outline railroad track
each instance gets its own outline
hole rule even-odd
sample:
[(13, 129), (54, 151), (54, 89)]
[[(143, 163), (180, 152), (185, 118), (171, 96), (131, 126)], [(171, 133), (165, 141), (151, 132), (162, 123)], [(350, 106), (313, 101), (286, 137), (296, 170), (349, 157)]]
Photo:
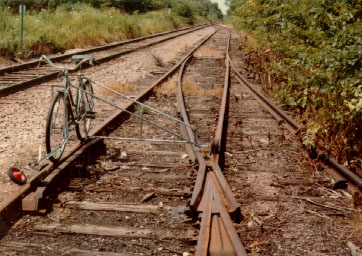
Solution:
[[(298, 132), (301, 127), (302, 126), (285, 113), (274, 103), (268, 99), (253, 86), (238, 70), (231, 59), (230, 54), (227, 57), (230, 63), (235, 74), (235, 78), (239, 84), (243, 85), (247, 92), (254, 97), (263, 108), (267, 111), (281, 124), (290, 132), (293, 134), (299, 133)], [(357, 175), (344, 166), (338, 163), (334, 157), (327, 155), (322, 154), (318, 156), (318, 158), (334, 169), (328, 169), (329, 174), (337, 181), (349, 181), (352, 194), (353, 193), (358, 192), (362, 190), (362, 178)], [(318, 155), (318, 151), (314, 154)]]
[[(280, 119), (265, 111), (249, 90), (240, 86), (240, 81), (230, 74), (230, 57), (226, 54), (229, 31), (224, 28), (202, 40), (196, 47), (168, 72), (141, 93), (136, 98), (155, 108), (171, 114), (179, 113), (183, 120), (200, 128), (200, 138), (211, 145), (207, 151), (190, 145), (166, 144), (159, 142), (148, 142), (144, 143), (94, 140), (86, 145), (76, 144), (67, 153), (59, 166), (47, 166), (25, 186), (0, 205), (2, 232), (0, 251), (6, 255), (120, 255), (247, 255), (242, 243), (248, 246), (248, 251), (271, 252), (278, 253), (280, 249), (271, 240), (269, 245), (254, 243), (258, 233), (274, 236), (272, 224), (263, 225), (268, 219), (279, 219), (278, 233), (283, 232), (278, 215), (286, 215), (283, 206), (266, 213), (262, 205), (269, 205), (283, 197), (280, 191), (272, 190), (264, 195), (261, 185), (269, 188), (273, 175), (296, 175), (300, 178), (289, 182), (326, 182), (320, 179), (305, 181), (308, 175), (289, 162), (290, 156), (282, 157), (283, 151), (290, 150), (286, 142), (290, 123), (283, 129)], [(120, 111), (110, 117), (93, 131), (93, 135), (108, 134), (121, 137), (139, 136), (140, 120)], [(185, 62), (178, 80), (178, 93), (168, 91), (164, 94), (154, 89)], [(159, 118), (146, 111), (143, 115), (181, 133), (192, 141), (196, 139), (189, 129)], [(142, 137), (167, 138), (167, 132), (143, 126)], [(25, 215), (19, 219), (20, 210), (44, 213), (40, 216)], [(280, 155), (278, 167), (268, 160), (275, 154)], [(257, 181), (260, 173), (263, 182), (254, 187), (250, 180)], [(248, 225), (240, 224), (241, 208)], [(297, 194), (298, 200), (317, 200)], [(66, 184), (59, 193), (59, 184), (65, 180)], [(248, 226), (250, 222), (255, 223), (257, 231)], [(129, 110), (134, 109), (131, 103), (124, 107)], [(294, 255), (292, 251), (285, 250), (286, 255)], [(272, 197), (278, 192), (280, 197)], [(290, 234), (296, 230), (289, 229)]]
[[(85, 157), (72, 168), (88, 171), (84, 175), (89, 175), (90, 179), (72, 179), (66, 191), (59, 195), (57, 204), (53, 205), (53, 210), (43, 218), (24, 216), (18, 223), (22, 226), (21, 222), (33, 223), (32, 227), (28, 226), (21, 233), (16, 233), (17, 225), (3, 238), (3, 253), (14, 251), (29, 254), (60, 254), (93, 253), (92, 249), (99, 246), (98, 242), (89, 246), (80, 246), (86, 241), (90, 242), (89, 236), (102, 237), (103, 250), (111, 251), (115, 248), (117, 252), (138, 253), (150, 254), (150, 252), (168, 255), (172, 253), (194, 252), (194, 243), (197, 238), (198, 230), (191, 218), (187, 219), (185, 214), (189, 211), (189, 216), (197, 219), (197, 212), (203, 212), (202, 208), (187, 210), (186, 198), (190, 197), (193, 180), (189, 178), (195, 175), (194, 166), (190, 164), (179, 145), (166, 145), (158, 143), (146, 143), (149, 154), (145, 155), (145, 145), (131, 145), (127, 143), (106, 142), (106, 152), (95, 161), (89, 161), (95, 157)], [(63, 169), (74, 155), (75, 150), (82, 145), (76, 145), (65, 157), (64, 162), (57, 166), (47, 167), (24, 187), (22, 191), (33, 192), (21, 200), (22, 210), (41, 210), (47, 202), (46, 198), (50, 195), (54, 185), (62, 180)], [(176, 96), (168, 96), (156, 97), (152, 96), (145, 103), (168, 113), (178, 112), (175, 105)], [(136, 127), (140, 121), (136, 118), (130, 118), (117, 129), (111, 129), (114, 136), (126, 137), (132, 135), (137, 136)], [(230, 233), (230, 224), (231, 220), (228, 216), (228, 209), (223, 205), (222, 198), (218, 198), (218, 203), (222, 209), (223, 217), (220, 221), (226, 218), (229, 222), (220, 224), (221, 233)], [(221, 248), (213, 248), (217, 251), (228, 245), (227, 250), (233, 250), (229, 245), (238, 235), (233, 231), (231, 241), (213, 235), (209, 238), (221, 242)], [(209, 240), (201, 239), (198, 246), (196, 253), (204, 252), (208, 248)], [(1, 216), (10, 218), (9, 213), (18, 206), (8, 200), (6, 213)], [(143, 136), (164, 135), (146, 127), (143, 131)], [(209, 40), (216, 41), (225, 40), (224, 32), (218, 32)], [(56, 234), (58, 242), (54, 244), (46, 234)], [(151, 116), (151, 120), (156, 120), (160, 123), (166, 123), (167, 128), (173, 128), (171, 124)], [(119, 243), (119, 237), (126, 239), (125, 244), (133, 244), (130, 248)], [(240, 256), (242, 246), (238, 238), (236, 250)], [(116, 114), (106, 122), (107, 126), (118, 116), (124, 112)], [(105, 129), (105, 123), (93, 133), (96, 135)], [(90, 222), (89, 210), (98, 217)], [(89, 148), (87, 154), (91, 154), (94, 150), (91, 145), (83, 146)], [(6, 241), (12, 237), (19, 237), (17, 241)], [(240, 207), (234, 207), (231, 211), (236, 214)], [(151, 92), (150, 87), (139, 99)], [(207, 204), (207, 200), (200, 198), (202, 205)], [(122, 228), (118, 227), (123, 219), (125, 224)], [(41, 244), (51, 244), (55, 245), (47, 248)], [(81, 199), (73, 193), (83, 194)], [(122, 168), (116, 161), (123, 161)], [(96, 145), (101, 142), (94, 141), (90, 144)], [(18, 201), (24, 196), (17, 194)], [(74, 243), (78, 238), (84, 241)], [(148, 201), (149, 205), (139, 204)], [(84, 161), (89, 163), (83, 168)], [(119, 150), (124, 146), (124, 153)], [(118, 245), (115, 247), (115, 236)], [(218, 60), (215, 64), (220, 67)], [(74, 220), (71, 216), (78, 216)], [(203, 219), (201, 225), (205, 225)], [(200, 44), (206, 42), (207, 38)], [(69, 213), (63, 215), (64, 211)]]
[[(351, 201), (351, 194), (357, 195), (361, 192), (360, 178), (328, 156), (324, 165), (319, 161), (308, 158), (308, 153), (301, 148), (297, 134), (300, 125), (264, 96), (246, 78), (248, 74), (244, 60), (246, 56), (240, 50), (237, 43), (240, 39), (234, 35), (228, 57), (232, 72), (230, 79), (230, 94), (228, 105), (225, 139), (224, 167), (223, 172), (232, 190), (237, 201), (242, 207), (242, 211), (244, 218), (243, 225), (237, 225), (236, 230), (240, 235), (242, 241), (249, 251), (258, 255), (320, 255), (326, 253), (332, 255), (349, 255), (349, 251), (346, 246), (349, 238), (361, 246), (359, 235), (350, 237), (347, 229), (354, 230), (355, 224), (351, 225), (335, 216), (340, 214), (346, 219), (353, 219), (361, 213), (356, 206), (354, 210)], [(331, 188), (340, 180), (348, 180), (348, 188), (349, 194)], [(324, 232), (323, 227), (328, 227), (328, 232)], [(344, 172), (338, 172), (342, 167)]]
[[(69, 62), (70, 57), (77, 54), (82, 55), (86, 54), (91, 55), (100, 63), (103, 63), (127, 54), (158, 44), (201, 29), (206, 27), (209, 25), (201, 25), (192, 27), (166, 32), (144, 37), (128, 40), (109, 44), (104, 46), (96, 47), (71, 53), (53, 57), (50, 59), (55, 63), (60, 62), (65, 63)], [(0, 69), (0, 96), (4, 96), (46, 81), (56, 78), (59, 72), (51, 68), (47, 65), (43, 65), (39, 66), (39, 60), (35, 60), (26, 63), (7, 67)]]

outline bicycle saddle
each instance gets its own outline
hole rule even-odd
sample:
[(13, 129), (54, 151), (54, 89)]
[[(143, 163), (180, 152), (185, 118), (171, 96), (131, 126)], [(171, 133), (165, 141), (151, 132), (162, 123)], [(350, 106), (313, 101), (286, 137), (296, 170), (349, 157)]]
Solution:
[(71, 57), (71, 61), (74, 62), (85, 60), (89, 60), (91, 61), (95, 60), (93, 56), (87, 55), (74, 55)]

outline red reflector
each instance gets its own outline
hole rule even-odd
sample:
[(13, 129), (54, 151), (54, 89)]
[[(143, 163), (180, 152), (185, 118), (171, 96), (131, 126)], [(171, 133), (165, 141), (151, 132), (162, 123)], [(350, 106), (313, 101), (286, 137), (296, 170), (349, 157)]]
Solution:
[(25, 180), (25, 177), (23, 173), (19, 170), (14, 168), (15, 169), (12, 169), (13, 174), (15, 178), (21, 181)]

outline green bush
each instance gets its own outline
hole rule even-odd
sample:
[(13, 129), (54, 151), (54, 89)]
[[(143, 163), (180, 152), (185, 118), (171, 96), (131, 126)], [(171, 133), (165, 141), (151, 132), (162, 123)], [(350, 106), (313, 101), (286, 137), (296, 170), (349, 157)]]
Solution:
[(191, 5), (188, 1), (184, 1), (180, 0), (179, 1), (175, 1), (172, 5), (173, 12), (177, 15), (184, 18), (187, 23), (189, 24), (193, 24), (194, 20), (194, 13), (192, 9)]
[(229, 18), (236, 28), (248, 31), (257, 42), (260, 47), (257, 51), (263, 60), (262, 76), (271, 78), (263, 83), (279, 98), (282, 105), (296, 110), (300, 113), (302, 121), (306, 123), (307, 128), (304, 135), (305, 144), (311, 146), (319, 146), (329, 152), (333, 151), (340, 159), (349, 161), (354, 158), (360, 158), (362, 149), (362, 28), (362, 0), (342, 0), (338, 1), (324, 0), (292, 0), (288, 1), (276, 0), (230, 0)]

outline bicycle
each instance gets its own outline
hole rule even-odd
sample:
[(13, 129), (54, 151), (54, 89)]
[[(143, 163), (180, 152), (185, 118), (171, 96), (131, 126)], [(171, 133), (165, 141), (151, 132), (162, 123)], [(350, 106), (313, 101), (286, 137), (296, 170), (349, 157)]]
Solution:
[[(51, 102), (47, 117), (46, 124), (45, 142), (47, 155), (43, 159), (39, 160), (38, 165), (48, 159), (55, 163), (59, 162), (65, 148), (65, 146), (72, 134), (72, 126), (74, 126), (78, 139), (83, 142), (87, 140), (88, 134), (92, 120), (95, 116), (94, 107), (94, 103), (95, 99), (91, 80), (83, 76), (81, 72), (82, 66), (85, 62), (92, 66), (95, 60), (92, 56), (84, 55), (75, 55), (71, 57), (71, 62), (78, 62), (74, 68), (65, 67), (60, 67), (56, 65), (46, 56), (42, 55), (39, 61), (45, 61), (53, 67), (63, 73), (63, 81), (62, 86), (64, 89), (56, 93)], [(8, 175), (11, 180), (17, 184), (22, 185), (26, 183), (27, 179), (23, 172), (14, 166), (8, 169)], [(78, 78), (78, 85), (73, 85), (69, 75), (69, 71), (77, 70), (79, 67)], [(75, 92), (71, 91), (75, 88)]]
[[(72, 62), (80, 62), (73, 68), (60, 67), (56, 66), (49, 58), (44, 55), (40, 59), (48, 62), (53, 68), (60, 69), (63, 74), (63, 82), (64, 90), (59, 92), (54, 96), (49, 109), (46, 124), (46, 150), (50, 160), (55, 163), (59, 161), (64, 151), (65, 146), (71, 135), (71, 126), (74, 126), (76, 131), (77, 136), (80, 141), (85, 141), (87, 138), (91, 123), (95, 113), (93, 111), (94, 105), (93, 88), (90, 79), (83, 77), (81, 72), (82, 64), (86, 63), (93, 65), (94, 59), (92, 56), (82, 55), (75, 55), (71, 57)], [(69, 72), (78, 69), (79, 67), (78, 80), (78, 86), (73, 85), (69, 76)], [(73, 95), (72, 88), (75, 88), (75, 95)]]

